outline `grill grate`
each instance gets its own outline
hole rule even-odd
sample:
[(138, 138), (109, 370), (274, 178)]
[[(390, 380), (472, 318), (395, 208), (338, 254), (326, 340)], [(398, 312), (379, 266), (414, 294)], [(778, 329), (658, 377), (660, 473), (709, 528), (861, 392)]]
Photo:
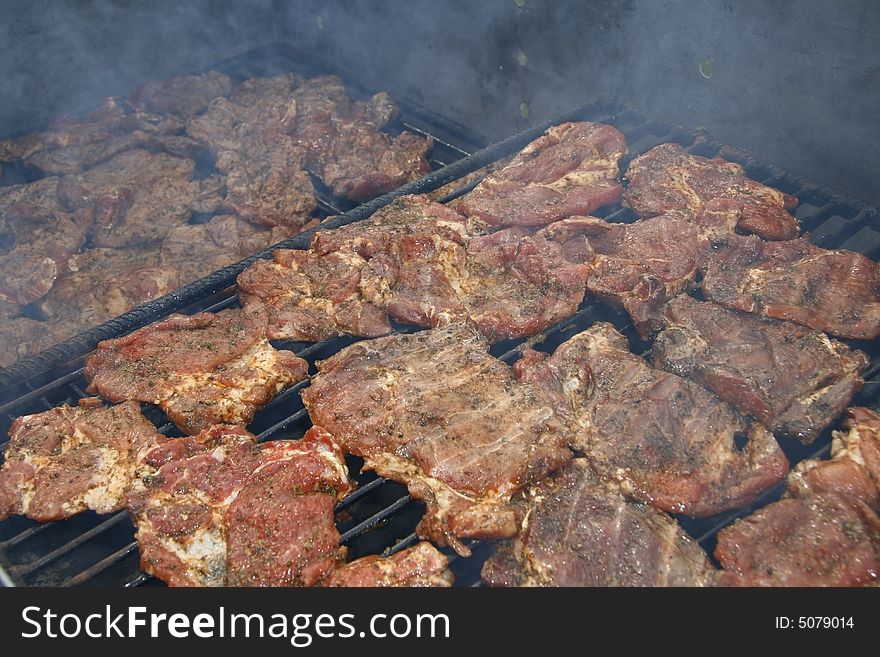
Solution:
[[(137, 545), (133, 541), (133, 528), (125, 511), (109, 516), (88, 513), (60, 522), (40, 524), (16, 517), (0, 523), (0, 583), (20, 585), (107, 585), (140, 586), (161, 583), (139, 571)], [(606, 101), (573, 112), (564, 118), (609, 122), (625, 133), (631, 151), (621, 166), (625, 168), (632, 158), (663, 142), (679, 142), (691, 153), (707, 156), (721, 155), (744, 165), (750, 176), (800, 198), (795, 214), (821, 247), (854, 249), (880, 260), (880, 240), (876, 209), (834, 195), (831, 191), (750, 158), (748, 154), (716, 142), (703, 133), (672, 127)], [(361, 471), (362, 460), (349, 456), (348, 465), (359, 488), (337, 506), (337, 525), (351, 558), (377, 553), (391, 554), (418, 541), (414, 531), (425, 507), (411, 498), (403, 486)], [(38, 412), (64, 402), (71, 403), (84, 396), (83, 349), (75, 356), (8, 385), (0, 400), (0, 433), (4, 437), (14, 416)], [(473, 145), (469, 138), (456, 139), (441, 118), (435, 134), (424, 110), (412, 112), (423, 120), (405, 119), (406, 128), (433, 135), (440, 148), (433, 163), (438, 167), (463, 157), (462, 161), (402, 190), (408, 193), (427, 191), (516, 151), (547, 126), (541, 126), (468, 158)], [(650, 346), (639, 339), (625, 315), (588, 299), (572, 317), (527, 340), (509, 341), (492, 346), (492, 354), (512, 364), (526, 346), (549, 351), (596, 321), (610, 321), (628, 337), (635, 353), (646, 353)], [(297, 438), (311, 425), (298, 393), (307, 381), (284, 392), (258, 414), (249, 428), (261, 441)], [(764, 494), (753, 507), (700, 520), (679, 517), (680, 523), (711, 555), (717, 531), (739, 517), (781, 496), (782, 484)], [(450, 565), (460, 586), (478, 585), (480, 568), (493, 549), (491, 543), (471, 542), (472, 557), (460, 558), (450, 552)], [(880, 341), (851, 343), (869, 354), (871, 362), (866, 385), (853, 403), (873, 407), (880, 405), (880, 387), (872, 379), (880, 374)], [(357, 340), (349, 337), (314, 343), (274, 341), (275, 346), (290, 349), (313, 364)], [(219, 310), (237, 304), (227, 282), (178, 307), (184, 311)], [(783, 438), (779, 441), (793, 465), (804, 458), (827, 456), (831, 430), (827, 430), (811, 447)], [(168, 436), (177, 431), (157, 408), (145, 405), (145, 414)], [(618, 205), (596, 213), (611, 221), (633, 221), (634, 215)], [(342, 218), (342, 223), (363, 218), (392, 198), (387, 198), (359, 213), (360, 208)], [(448, 201), (464, 192), (462, 188), (442, 199)], [(394, 326), (397, 331), (412, 332), (414, 327)], [(125, 326), (118, 334), (126, 333), (135, 326)], [(304, 248), (307, 238), (292, 246)], [(341, 208), (330, 207), (328, 214)]]

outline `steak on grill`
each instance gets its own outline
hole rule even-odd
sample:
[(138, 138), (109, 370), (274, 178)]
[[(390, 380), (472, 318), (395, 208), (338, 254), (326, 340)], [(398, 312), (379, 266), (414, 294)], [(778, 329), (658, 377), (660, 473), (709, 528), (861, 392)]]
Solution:
[(300, 440), (255, 443), (254, 436), (237, 426), (216, 426), (206, 429), (196, 436), (172, 441), (150, 451), (144, 460), (157, 471), (141, 480), (128, 499), (135, 522), (143, 569), (174, 586), (217, 586), (314, 585), (342, 562), (346, 550), (339, 547), (333, 514), (335, 502), (349, 491), (347, 470), (339, 447), (323, 432), (314, 428)]
[(703, 290), (707, 298), (729, 307), (791, 321), (843, 338), (872, 339), (880, 336), (880, 265), (860, 253), (843, 250), (827, 250), (814, 246), (807, 237), (783, 242), (766, 242), (754, 237), (733, 240), (728, 247), (720, 249), (710, 260), (703, 282)]
[(567, 440), (573, 449), (585, 455), (599, 476), (619, 483), (625, 494), (669, 512), (701, 517), (746, 505), (787, 475), (787, 459), (769, 431), (758, 423), (746, 420), (727, 404), (693, 382), (653, 368), (641, 358), (629, 352), (626, 339), (609, 324), (600, 322), (563, 343), (551, 356), (528, 350), (517, 364), (519, 378), (542, 389), (555, 391), (557, 397), (576, 418), (576, 432)]
[(628, 184), (623, 201), (640, 216), (649, 217), (676, 211), (685, 211), (692, 216), (699, 216), (703, 210), (712, 209), (727, 212), (741, 231), (772, 239), (786, 240), (798, 237), (799, 223), (788, 211), (796, 206), (798, 201), (793, 197), (749, 179), (741, 165), (718, 158), (709, 159), (689, 154), (678, 144), (669, 143), (660, 145), (633, 160), (625, 173)]
[(322, 586), (335, 587), (450, 587), (455, 579), (447, 567), (447, 558), (428, 542), (420, 542), (415, 546), (396, 553), (388, 557), (373, 555), (364, 557), (337, 568), (322, 582)]
[(307, 362), (288, 351), (274, 350), (265, 337), (266, 317), (260, 311), (231, 309), (214, 314), (205, 312), (191, 316), (173, 315), (121, 338), (102, 341), (86, 361), (85, 375), (89, 381), (88, 389), (112, 401), (131, 399), (157, 404), (177, 426), (187, 433), (194, 434), (214, 424), (248, 424), (257, 411), (285, 388), (307, 377)]
[(47, 521), (64, 519), (86, 510), (108, 513), (122, 509), (133, 479), (144, 466), (145, 455), (152, 448), (166, 440), (140, 412), (139, 403), (127, 402), (113, 406), (103, 406), (95, 397), (80, 400), (78, 407), (63, 405), (41, 413), (16, 418), (9, 430), (10, 441), (5, 454), (5, 462), (0, 470), (0, 521), (11, 514), (21, 514), (38, 521)]
[(586, 215), (598, 208), (619, 201), (622, 191), (619, 179), (619, 161), (627, 150), (624, 136), (612, 126), (597, 123), (579, 122), (561, 124), (550, 128), (540, 137), (528, 145), (504, 168), (487, 176), (475, 189), (464, 196), (457, 203), (458, 209), (467, 215), (477, 217), (493, 225), (544, 225), (575, 215)]
[(665, 329), (657, 336), (653, 346), (654, 363), (659, 367), (701, 383), (744, 413), (754, 416), (773, 431), (809, 443), (842, 412), (862, 386), (861, 372), (869, 365), (868, 356), (820, 333), (789, 322), (779, 321), (729, 309), (712, 302), (702, 303), (682, 294), (664, 308)]
[(645, 504), (628, 501), (615, 486), (598, 480), (585, 459), (574, 460), (563, 470), (517, 496), (515, 503), (521, 508), (522, 526), (516, 538), (503, 543), (482, 568), (483, 581), (492, 586), (712, 586), (717, 575), (702, 549), (668, 515)]
[(204, 110), (215, 97), (228, 95), (232, 88), (232, 81), (227, 75), (214, 71), (199, 75), (186, 75), (168, 78), (164, 80), (147, 82), (129, 95), (126, 99), (127, 104), (135, 110), (160, 115), (169, 114), (185, 118), (192, 117)]
[(788, 478), (788, 497), (763, 508), (719, 532), (716, 556), (724, 569), (721, 583), (740, 586), (844, 586), (875, 584), (880, 576), (880, 518), (876, 515), (880, 507), (880, 415), (865, 408), (851, 408), (847, 421), (848, 433), (835, 432), (830, 460), (801, 462)]
[(507, 501), (519, 489), (540, 479), (572, 458), (566, 444), (570, 430), (539, 387), (517, 381), (512, 368), (488, 354), (488, 343), (472, 326), (460, 324), (407, 335), (394, 335), (356, 343), (318, 364), (319, 373), (301, 395), (314, 424), (330, 432), (346, 452), (363, 457), (366, 469), (407, 485), (412, 496), (427, 503), (427, 511), (419, 526), (418, 534), (467, 556), (470, 550), (460, 540), (466, 538), (502, 538), (514, 535), (519, 524)]

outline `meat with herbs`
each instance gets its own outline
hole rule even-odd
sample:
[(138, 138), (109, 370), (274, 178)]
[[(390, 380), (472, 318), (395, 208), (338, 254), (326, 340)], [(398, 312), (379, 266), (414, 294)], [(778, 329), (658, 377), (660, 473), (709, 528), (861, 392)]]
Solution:
[(783, 242), (766, 242), (754, 237), (739, 239), (719, 251), (710, 259), (703, 283), (703, 291), (707, 298), (731, 308), (795, 322), (839, 337), (861, 339), (872, 339), (880, 336), (880, 265), (862, 254), (844, 250), (826, 250), (812, 244), (807, 237)]
[(405, 549), (387, 557), (373, 555), (360, 558), (336, 569), (320, 585), (330, 587), (450, 587), (455, 579), (448, 569), (448, 559), (429, 542), (420, 542), (414, 547)]
[(418, 528), (419, 535), (467, 556), (470, 552), (461, 539), (513, 537), (519, 527), (515, 512), (507, 503), (515, 492), (567, 463), (573, 457), (566, 445), (571, 429), (539, 387), (518, 381), (511, 367), (488, 354), (488, 342), (471, 326), (458, 324), (408, 335), (395, 335), (359, 342), (318, 363), (318, 374), (301, 395), (314, 424), (330, 432), (346, 452), (364, 457), (364, 468), (407, 485), (412, 496), (427, 503), (427, 511)]
[(41, 413), (16, 418), (9, 430), (9, 441), (0, 475), (0, 520), (17, 513), (39, 521), (61, 520), (87, 510), (109, 513), (123, 508), (131, 484), (145, 466), (145, 457), (148, 451), (166, 440), (140, 412), (139, 403), (127, 402), (113, 406), (103, 406), (96, 398), (86, 398), (75, 407), (63, 405)]
[(702, 303), (683, 294), (669, 303), (664, 310), (665, 329), (657, 336), (653, 346), (654, 362), (663, 369), (697, 381), (743, 412), (758, 419), (773, 431), (810, 444), (846, 408), (863, 383), (860, 373), (870, 364), (867, 355), (818, 332), (790, 322), (779, 321), (729, 309), (712, 302)]
[(787, 459), (769, 431), (759, 423), (747, 420), (726, 403), (693, 382), (651, 367), (645, 360), (629, 351), (626, 338), (609, 324), (601, 322), (565, 341), (552, 356), (529, 350), (516, 365), (520, 379), (546, 391), (552, 391), (576, 421), (576, 431), (567, 442), (587, 458), (599, 476), (618, 483), (625, 494), (668, 512), (703, 517), (750, 504), (758, 495), (783, 479), (788, 471)]
[(229, 309), (215, 314), (206, 312), (190, 316), (174, 315), (120, 338), (99, 342), (96, 350), (86, 360), (85, 375), (89, 381), (88, 389), (112, 401), (137, 400), (158, 405), (178, 427), (190, 435), (214, 424), (249, 424), (257, 411), (287, 387), (307, 377), (307, 362), (288, 351), (274, 349), (265, 337), (266, 317), (260, 311)]
[(623, 201), (641, 217), (651, 217), (674, 211), (685, 211), (695, 218), (707, 209), (721, 210), (731, 217), (740, 231), (755, 234), (768, 239), (786, 240), (798, 237), (799, 223), (788, 211), (797, 206), (797, 199), (778, 190), (768, 187), (748, 178), (742, 166), (718, 157), (710, 159), (690, 154), (678, 144), (669, 143), (660, 145), (631, 161), (625, 175), (628, 185)]
[(143, 570), (175, 586), (307, 586), (316, 584), (341, 564), (345, 556), (334, 522), (334, 504), (350, 490), (346, 466), (340, 448), (322, 431), (313, 428), (300, 440), (256, 443), (253, 435), (236, 426), (212, 426), (196, 436), (171, 441), (150, 451), (144, 461), (157, 471), (141, 480), (128, 499), (135, 522)]
[(877, 514), (880, 509), (880, 415), (866, 408), (851, 408), (847, 420), (848, 432), (835, 432), (830, 460), (809, 460), (801, 462), (789, 475), (787, 496), (740, 520), (719, 532), (715, 555), (724, 570), (720, 583), (736, 586), (843, 586), (876, 585), (880, 576), (880, 519)]
[(600, 123), (576, 122), (554, 126), (528, 145), (504, 168), (487, 176), (477, 187), (459, 200), (456, 205), (461, 212), (498, 226), (523, 226), (544, 225), (575, 215), (584, 215), (620, 199), (623, 190), (619, 180), (619, 162), (627, 150), (624, 136), (612, 126)]
[(586, 459), (574, 459), (566, 468), (519, 495), (514, 502), (521, 508), (522, 526), (516, 538), (502, 543), (482, 569), (483, 581), (492, 586), (713, 586), (717, 574), (703, 551), (670, 516), (644, 503), (630, 501), (614, 486), (598, 479)]
[(126, 98), (127, 104), (134, 109), (159, 115), (169, 114), (185, 118), (192, 117), (204, 110), (214, 98), (228, 94), (232, 88), (232, 80), (226, 75), (213, 70), (205, 74), (176, 76), (163, 80), (146, 82)]

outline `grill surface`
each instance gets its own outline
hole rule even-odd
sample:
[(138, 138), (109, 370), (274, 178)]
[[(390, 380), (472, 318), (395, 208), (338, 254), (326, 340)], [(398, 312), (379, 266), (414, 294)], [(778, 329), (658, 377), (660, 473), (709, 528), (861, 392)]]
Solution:
[[(134, 586), (162, 584), (140, 571), (133, 527), (125, 511), (108, 516), (87, 513), (65, 521), (40, 524), (16, 516), (0, 524), (0, 582), (9, 585), (73, 585)], [(671, 127), (607, 100), (574, 111), (556, 120), (590, 120), (610, 123), (625, 133), (631, 152), (622, 163), (622, 171), (632, 158), (663, 142), (679, 142), (692, 154), (723, 157), (742, 163), (751, 177), (795, 196), (801, 201), (794, 213), (818, 245), (827, 248), (847, 248), (880, 260), (880, 229), (875, 208), (837, 196), (833, 192), (750, 157), (747, 153), (716, 142), (703, 133)], [(5, 449), (7, 429), (15, 416), (42, 411), (65, 402), (73, 404), (84, 395), (83, 356), (96, 339), (120, 335), (172, 311), (218, 310), (238, 304), (230, 284), (253, 257), (89, 333), (0, 376), (0, 450)], [(361, 460), (350, 456), (347, 462), (359, 488), (337, 506), (337, 524), (351, 559), (375, 553), (389, 554), (416, 543), (414, 531), (425, 507), (409, 498), (405, 487), (360, 471)], [(477, 136), (404, 101), (404, 127), (435, 136), (432, 164), (437, 168), (459, 159), (455, 164), (331, 221), (330, 226), (363, 219), (399, 194), (426, 192), (517, 150), (543, 130), (547, 123), (465, 158), (479, 142)], [(639, 340), (625, 315), (587, 298), (576, 315), (530, 339), (494, 344), (491, 353), (512, 364), (526, 345), (548, 351), (595, 321), (610, 321), (628, 337), (633, 352), (645, 354), (650, 346)], [(286, 391), (260, 412), (249, 428), (262, 440), (299, 438), (311, 424), (298, 394), (305, 382)], [(738, 517), (781, 496), (783, 484), (764, 494), (752, 507), (702, 520), (679, 517), (679, 522), (712, 555), (717, 531)], [(278, 73), (293, 68), (303, 60), (274, 52), (250, 54), (217, 67), (240, 76)], [(457, 586), (477, 585), (481, 566), (493, 549), (490, 543), (473, 542), (473, 556), (463, 559), (448, 551)], [(863, 390), (852, 404), (876, 408), (880, 402), (877, 377), (880, 373), (880, 340), (851, 343), (869, 354), (871, 361)], [(292, 350), (309, 361), (313, 374), (315, 361), (325, 358), (358, 339), (337, 338), (318, 343), (274, 341), (275, 346)], [(828, 455), (831, 433), (827, 430), (810, 447), (784, 438), (778, 439), (792, 464), (806, 458)], [(158, 408), (145, 405), (145, 414), (167, 435), (179, 435)], [(633, 221), (633, 213), (616, 205), (595, 214), (611, 221)], [(325, 215), (346, 210), (325, 197), (320, 200)], [(305, 248), (309, 233), (282, 243), (295, 248)], [(470, 189), (475, 183), (444, 197), (446, 202)], [(395, 326), (401, 332), (415, 331), (413, 327)]]

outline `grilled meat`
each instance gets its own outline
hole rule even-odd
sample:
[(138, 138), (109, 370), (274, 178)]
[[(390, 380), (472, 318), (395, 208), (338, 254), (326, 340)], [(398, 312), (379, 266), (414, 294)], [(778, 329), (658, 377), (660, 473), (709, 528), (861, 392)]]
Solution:
[(45, 323), (26, 317), (18, 316), (16, 311), (8, 314), (0, 308), (0, 368), (8, 367), (20, 359), (38, 352), (45, 346), (43, 342), (45, 335)]
[(741, 231), (758, 235), (768, 239), (788, 240), (799, 236), (799, 223), (788, 211), (797, 205), (798, 199), (749, 179), (741, 165), (718, 158), (709, 159), (688, 154), (679, 144), (667, 143), (658, 146), (631, 162), (625, 175), (628, 185), (623, 201), (641, 217), (651, 217), (674, 211), (686, 211), (691, 217), (697, 217), (706, 209), (720, 211), (729, 215)]
[(789, 476), (787, 497), (763, 508), (719, 532), (715, 555), (724, 569), (721, 580), (723, 584), (738, 586), (850, 586), (876, 583), (880, 575), (880, 518), (876, 515), (880, 507), (880, 415), (865, 408), (852, 408), (847, 421), (849, 433), (835, 432), (830, 461), (802, 461)]
[(77, 407), (63, 405), (42, 413), (17, 418), (9, 431), (10, 440), (0, 474), (0, 520), (12, 514), (21, 514), (39, 521), (59, 520), (87, 510), (105, 513), (116, 511), (123, 507), (132, 480), (144, 466), (144, 457), (150, 449), (166, 440), (140, 412), (139, 404), (130, 402), (108, 407), (95, 398), (82, 399)]
[(664, 308), (664, 318), (667, 328), (657, 336), (653, 347), (654, 361), (657, 366), (700, 383), (743, 412), (757, 418), (773, 431), (810, 443), (844, 410), (862, 385), (861, 371), (867, 368), (869, 360), (866, 355), (820, 333), (789, 322), (779, 321), (728, 309), (712, 302), (702, 303), (682, 294)]
[(512, 160), (514, 156), (507, 156), (486, 165), (472, 172), (450, 182), (427, 193), (430, 198), (435, 201), (440, 199), (467, 186), (483, 179), (490, 174), (500, 170), (509, 164)]
[(144, 461), (156, 469), (156, 473), (141, 480), (128, 499), (136, 525), (142, 568), (173, 586), (275, 586), (314, 585), (343, 560), (345, 549), (339, 547), (333, 514), (335, 502), (350, 490), (346, 467), (338, 446), (324, 433), (314, 428), (299, 441), (276, 441), (257, 444), (253, 436), (237, 426), (213, 426), (195, 436), (169, 442), (150, 451)]
[(126, 98), (127, 104), (135, 110), (160, 115), (170, 114), (184, 118), (192, 117), (204, 110), (215, 97), (228, 95), (232, 88), (232, 81), (227, 75), (214, 71), (210, 71), (204, 74), (178, 76), (159, 81), (153, 81), (145, 83)]
[(754, 237), (734, 240), (710, 259), (703, 283), (703, 290), (707, 298), (729, 307), (798, 323), (843, 338), (872, 339), (880, 336), (880, 265), (859, 253), (842, 250), (827, 250), (814, 246), (807, 237), (783, 242), (766, 242)]
[(627, 495), (669, 512), (701, 517), (746, 505), (771, 486), (782, 480), (787, 472), (787, 460), (771, 433), (760, 424), (743, 419), (734, 409), (694, 383), (651, 367), (641, 358), (629, 352), (626, 339), (609, 324), (598, 323), (562, 344), (551, 356), (528, 350), (517, 364), (519, 378), (544, 390), (553, 390), (567, 412), (576, 417), (577, 430), (568, 443), (586, 456), (599, 476), (619, 483)]
[(419, 535), (469, 554), (461, 538), (510, 538), (519, 527), (514, 512), (507, 503), (511, 495), (524, 486), (537, 481), (572, 458), (566, 444), (570, 429), (538, 387), (518, 382), (509, 366), (488, 354), (488, 342), (472, 327), (460, 324), (414, 334), (389, 336), (353, 344), (318, 365), (319, 373), (301, 395), (314, 424), (328, 430), (347, 452), (364, 457), (365, 468), (407, 485), (413, 497), (425, 501), (428, 509), (418, 529)]
[(336, 569), (322, 582), (322, 586), (335, 587), (447, 587), (452, 585), (454, 578), (448, 567), (447, 558), (428, 542), (420, 542), (416, 546), (400, 551), (389, 557), (382, 557), (375, 555), (364, 557)]
[(248, 424), (258, 410), (286, 387), (305, 378), (307, 374), (307, 363), (290, 352), (274, 349), (265, 338), (266, 317), (260, 312), (231, 309), (214, 314), (206, 312), (191, 316), (176, 315), (147, 326), (121, 338), (102, 341), (86, 361), (85, 374), (90, 383), (88, 389), (112, 401), (131, 399), (157, 404), (177, 426), (187, 433), (196, 433), (214, 424)]
[(628, 501), (615, 487), (598, 480), (585, 459), (574, 459), (566, 468), (519, 495), (514, 502), (521, 508), (522, 526), (516, 538), (502, 544), (482, 569), (483, 581), (492, 586), (711, 586), (715, 582), (716, 572), (699, 546), (668, 515), (645, 504)]
[(618, 201), (623, 190), (619, 182), (619, 161), (627, 150), (624, 136), (613, 127), (603, 124), (582, 122), (563, 124), (549, 128), (545, 134), (529, 144), (504, 168), (488, 176), (473, 190), (459, 200), (457, 206), (465, 215), (477, 217), (493, 225), (544, 225), (575, 215), (585, 215), (600, 207)]

